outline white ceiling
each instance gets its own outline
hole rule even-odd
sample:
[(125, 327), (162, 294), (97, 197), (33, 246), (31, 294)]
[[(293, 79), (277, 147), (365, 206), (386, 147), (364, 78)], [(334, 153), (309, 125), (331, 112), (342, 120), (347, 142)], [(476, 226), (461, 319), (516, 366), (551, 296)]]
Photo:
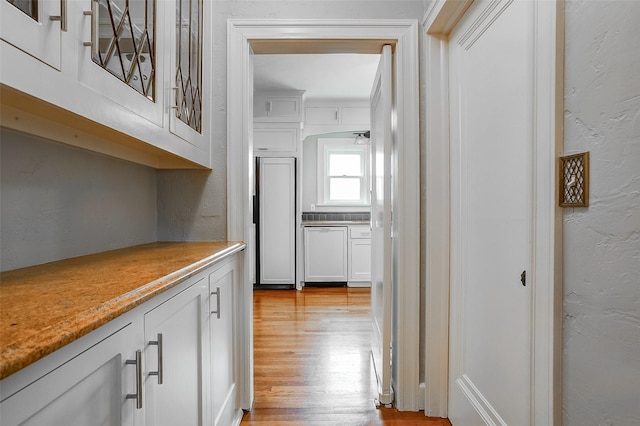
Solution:
[(305, 90), (305, 99), (368, 99), (371, 91), (379, 58), (379, 54), (255, 54), (254, 59), (254, 91)]

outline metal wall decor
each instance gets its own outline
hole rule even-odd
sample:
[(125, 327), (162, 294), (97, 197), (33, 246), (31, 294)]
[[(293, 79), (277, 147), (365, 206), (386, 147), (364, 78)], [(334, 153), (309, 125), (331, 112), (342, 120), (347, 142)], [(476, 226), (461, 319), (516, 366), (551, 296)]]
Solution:
[(177, 14), (176, 25), (177, 37), (176, 42), (177, 46), (177, 64), (175, 72), (176, 96), (175, 114), (179, 119), (198, 132), (202, 132), (202, 41), (203, 29), (202, 25), (203, 7), (203, 0), (177, 0)]
[(149, 99), (155, 100), (156, 61), (155, 38), (156, 0), (93, 0), (92, 15), (92, 60), (99, 65)]
[(562, 207), (587, 207), (589, 199), (589, 152), (560, 157), (560, 170), (559, 177), (560, 181), (559, 194), (559, 205)]

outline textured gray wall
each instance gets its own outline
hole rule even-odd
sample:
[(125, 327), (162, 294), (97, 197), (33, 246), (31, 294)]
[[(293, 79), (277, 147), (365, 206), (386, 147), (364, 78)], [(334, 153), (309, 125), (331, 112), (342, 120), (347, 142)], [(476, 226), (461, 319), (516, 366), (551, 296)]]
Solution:
[(96, 252), (149, 242), (156, 240), (156, 172), (151, 168), (112, 158), (2, 128), (0, 132), (0, 157), (1, 161), (0, 180), (0, 270), (8, 270)]
[(222, 240), (226, 238), (226, 219), (227, 103), (226, 97), (227, 55), (226, 49), (227, 35), (227, 19), (357, 19), (361, 18), (390, 19), (420, 19), (424, 12), (426, 3), (422, 0), (383, 1), (369, 0), (285, 0), (251, 1), (212, 1), (214, 9), (214, 43), (210, 48), (213, 52), (213, 102), (212, 171), (205, 176), (202, 172), (186, 171), (159, 171), (158, 198), (160, 207), (158, 214), (158, 236), (160, 240)]
[(604, 425), (640, 425), (640, 28), (640, 1), (568, 1), (566, 5), (565, 141), (565, 153), (590, 151), (591, 176), (590, 183), (590, 207), (567, 209), (564, 216), (564, 310), (563, 405), (565, 426)]

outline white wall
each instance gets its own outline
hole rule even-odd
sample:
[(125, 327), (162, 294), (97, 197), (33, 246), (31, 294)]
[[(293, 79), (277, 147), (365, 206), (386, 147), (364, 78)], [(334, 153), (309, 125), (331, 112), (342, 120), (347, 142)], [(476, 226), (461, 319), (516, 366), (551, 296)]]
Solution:
[[(425, 2), (421, 0), (386, 1), (344, 0), (321, 0), (238, 1), (217, 0), (209, 3), (214, 6), (214, 42), (212, 47), (214, 68), (212, 79), (214, 96), (213, 103), (212, 171), (205, 179), (200, 172), (159, 172), (158, 188), (159, 216), (158, 236), (165, 240), (200, 240), (205, 239), (220, 240), (226, 237), (226, 170), (227, 143), (240, 143), (240, 141), (227, 141), (226, 75), (227, 71), (226, 48), (227, 19), (421, 19)], [(191, 182), (198, 186), (199, 190), (185, 191)]]
[(81, 255), (156, 241), (156, 171), (150, 168), (2, 128), (0, 132), (0, 189), (0, 267), (3, 271)]
[(604, 425), (640, 425), (640, 1), (567, 1), (566, 9), (565, 154), (590, 151), (591, 172), (590, 185), (590, 204), (588, 208), (566, 209), (564, 218), (564, 294), (563, 418), (565, 426)]

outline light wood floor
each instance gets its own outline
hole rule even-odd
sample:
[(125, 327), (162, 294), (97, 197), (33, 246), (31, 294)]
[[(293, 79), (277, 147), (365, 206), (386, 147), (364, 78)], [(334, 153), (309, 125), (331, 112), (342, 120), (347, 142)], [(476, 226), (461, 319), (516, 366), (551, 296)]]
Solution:
[(339, 425), (344, 426), (367, 425), (412, 425), (451, 426), (447, 419), (425, 418), (423, 413), (399, 412), (392, 408), (376, 408), (374, 403), (375, 381), (370, 356), (369, 289), (341, 288), (306, 288), (302, 291), (288, 290), (254, 290), (254, 353), (255, 401), (253, 411), (245, 414), (241, 425)]

